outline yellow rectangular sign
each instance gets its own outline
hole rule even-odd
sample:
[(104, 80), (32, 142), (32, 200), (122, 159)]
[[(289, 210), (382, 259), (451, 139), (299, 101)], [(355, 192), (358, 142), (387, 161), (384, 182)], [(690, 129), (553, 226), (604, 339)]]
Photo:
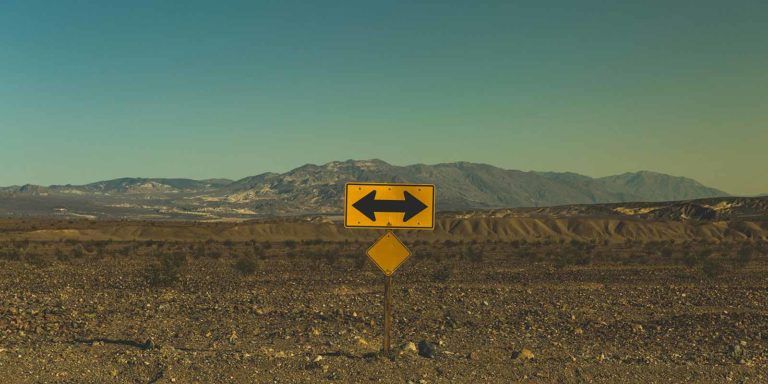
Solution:
[(435, 207), (435, 185), (421, 184), (362, 183), (348, 183), (345, 187), (345, 227), (404, 229), (434, 229)]

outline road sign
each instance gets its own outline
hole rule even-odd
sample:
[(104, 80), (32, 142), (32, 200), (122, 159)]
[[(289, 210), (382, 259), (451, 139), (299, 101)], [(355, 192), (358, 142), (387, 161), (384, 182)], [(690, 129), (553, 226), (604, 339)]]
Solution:
[(391, 231), (387, 231), (384, 235), (371, 246), (366, 252), (369, 257), (386, 276), (392, 275), (404, 261), (410, 257), (410, 252)]
[(345, 189), (345, 227), (401, 229), (434, 229), (435, 205), (435, 185), (420, 184), (366, 183), (347, 183)]
[(369, 257), (385, 275), (384, 304), (385, 311), (384, 320), (383, 350), (386, 355), (391, 355), (392, 301), (392, 275), (412, 253), (396, 238), (391, 229), (434, 229), (435, 221), (435, 185), (421, 184), (362, 183), (347, 183), (345, 189), (344, 223), (347, 228), (387, 228), (387, 232), (366, 251)]

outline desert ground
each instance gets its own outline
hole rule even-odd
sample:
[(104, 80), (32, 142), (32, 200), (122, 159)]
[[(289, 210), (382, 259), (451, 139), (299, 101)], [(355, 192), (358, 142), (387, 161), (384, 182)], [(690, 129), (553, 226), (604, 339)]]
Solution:
[(364, 254), (381, 231), (352, 231), (322, 219), (297, 222), (216, 223), (61, 220), (0, 220), (0, 383), (360, 383), (365, 382), (398, 383), (751, 383), (768, 382), (768, 250), (764, 223), (698, 223), (561, 219), (472, 220), (452, 217), (441, 219), (435, 232), (398, 232), (414, 255), (394, 274), (394, 356), (381, 354), (384, 277)]

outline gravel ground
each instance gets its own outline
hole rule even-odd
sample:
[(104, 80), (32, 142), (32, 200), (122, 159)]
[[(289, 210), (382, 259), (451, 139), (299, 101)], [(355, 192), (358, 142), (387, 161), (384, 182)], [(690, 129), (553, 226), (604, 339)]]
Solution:
[[(289, 257), (279, 252), (257, 260), (254, 274), (243, 275), (234, 268), (236, 257), (189, 257), (179, 269), (179, 280), (162, 286), (148, 284), (148, 265), (156, 265), (156, 257), (140, 254), (88, 257), (48, 263), (0, 260), (0, 383), (315, 383), (319, 382), (448, 383), (507, 383), (511, 382), (598, 383), (751, 383), (768, 382), (768, 265), (761, 259), (712, 279), (678, 265), (568, 265), (557, 269), (550, 263), (508, 259), (499, 248), (482, 260), (419, 258), (418, 253), (404, 264), (394, 277), (394, 359), (380, 354), (383, 305), (383, 275), (367, 262)], [(300, 245), (291, 254), (304, 253)]]

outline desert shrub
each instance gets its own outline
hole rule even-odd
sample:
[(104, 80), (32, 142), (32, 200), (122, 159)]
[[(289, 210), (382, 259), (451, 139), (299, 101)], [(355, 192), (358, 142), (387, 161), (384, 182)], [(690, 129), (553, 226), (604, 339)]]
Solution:
[(644, 265), (649, 263), (650, 261), (649, 255), (643, 252), (638, 252), (633, 255), (633, 259), (636, 263)]
[(319, 252), (318, 256), (325, 260), (326, 264), (333, 266), (337, 264), (340, 259), (340, 251), (336, 249), (324, 249)]
[(684, 252), (680, 260), (681, 263), (688, 268), (692, 268), (696, 266), (698, 262), (697, 258), (693, 253), (689, 252)]
[(73, 247), (72, 252), (72, 257), (75, 258), (80, 258), (84, 256), (85, 254), (85, 250), (81, 244), (77, 244)]
[(0, 259), (11, 260), (16, 261), (20, 260), (19, 252), (16, 252), (15, 249), (11, 248), (5, 248), (7, 249), (0, 250)]
[(107, 254), (107, 251), (103, 248), (96, 248), (94, 254), (93, 252), (92, 259), (95, 260), (101, 260), (105, 258)]
[(752, 247), (744, 246), (738, 250), (735, 261), (736, 265), (742, 268), (746, 267), (750, 263), (754, 256), (755, 251)]
[(230, 258), (237, 259), (241, 256), (243, 256), (247, 255), (247, 252), (245, 252), (241, 253), (241, 252), (235, 249), (230, 249), (227, 251), (227, 254)]
[(719, 277), (725, 273), (725, 267), (722, 262), (710, 258), (708, 258), (702, 262), (702, 271), (707, 277), (712, 278)]
[(448, 281), (453, 275), (454, 267), (452, 264), (443, 264), (433, 271), (432, 277), (435, 282), (444, 283)]
[(207, 257), (214, 259), (219, 259), (222, 257), (222, 253), (220, 250), (216, 249), (211, 249), (206, 252)]
[(244, 256), (241, 257), (235, 262), (234, 267), (240, 274), (245, 275), (250, 275), (256, 272), (257, 268), (257, 262), (255, 257), (250, 257)]
[(698, 254), (698, 257), (702, 262), (712, 256), (714, 252), (712, 249), (706, 248), (707, 249), (700, 250)]
[(52, 263), (50, 259), (45, 257), (41, 254), (35, 252), (27, 253), (26, 258), (27, 263), (36, 268), (46, 268), (50, 267)]
[(289, 249), (295, 249), (297, 245), (297, 242), (294, 240), (286, 240), (284, 243), (285, 247)]
[(54, 254), (55, 258), (59, 261), (64, 262), (68, 261), (70, 259), (70, 255), (69, 255), (59, 248), (55, 248)]
[(353, 258), (353, 262), (354, 266), (357, 270), (361, 270), (365, 269), (368, 264), (368, 257), (366, 256), (361, 255), (359, 256), (354, 256)]
[(482, 263), (485, 259), (485, 249), (481, 248), (479, 248), (469, 247), (469, 254), (467, 255), (469, 260), (474, 263)]
[(303, 245), (311, 246), (312, 245), (319, 245), (323, 244), (323, 240), (321, 239), (312, 239), (308, 240), (302, 240), (301, 243)]
[(576, 256), (574, 261), (576, 265), (585, 266), (591, 264), (593, 260), (591, 254), (586, 252), (582, 252)]
[(122, 256), (124, 257), (128, 257), (129, 256), (135, 252), (135, 247), (132, 245), (126, 245), (118, 250), (117, 253)]
[(168, 286), (178, 281), (187, 262), (186, 257), (183, 253), (173, 252), (175, 253), (165, 253), (159, 256), (157, 262), (150, 264), (146, 273), (148, 283), (152, 286)]
[(564, 267), (568, 266), (571, 262), (570, 258), (564, 253), (558, 253), (550, 252), (547, 256), (553, 263), (554, 268), (559, 269), (566, 268)]
[(202, 258), (206, 256), (207, 255), (207, 251), (206, 246), (204, 243), (198, 243), (194, 248), (192, 255), (196, 258)]

